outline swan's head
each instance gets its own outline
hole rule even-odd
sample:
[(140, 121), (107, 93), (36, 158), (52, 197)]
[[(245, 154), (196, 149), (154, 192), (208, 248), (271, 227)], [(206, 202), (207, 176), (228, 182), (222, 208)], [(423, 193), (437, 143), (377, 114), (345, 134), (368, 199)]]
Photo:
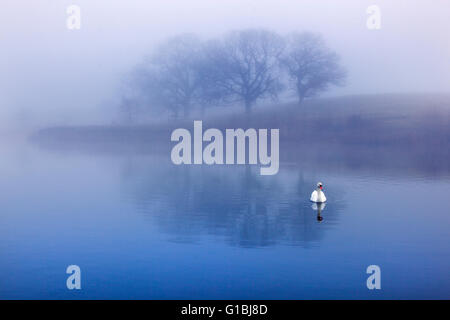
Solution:
[(322, 182), (318, 182), (317, 185), (318, 189), (322, 190), (323, 189), (323, 185)]

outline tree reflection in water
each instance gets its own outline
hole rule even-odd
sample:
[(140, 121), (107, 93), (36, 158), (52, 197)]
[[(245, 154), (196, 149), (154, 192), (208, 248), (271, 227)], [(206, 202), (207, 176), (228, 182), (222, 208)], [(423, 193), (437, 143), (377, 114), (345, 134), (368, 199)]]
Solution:
[(259, 176), (259, 168), (247, 166), (219, 167), (197, 166), (160, 166), (153, 166), (147, 162), (129, 158), (123, 171), (124, 193), (137, 205), (138, 211), (145, 215), (156, 225), (160, 231), (168, 235), (171, 241), (188, 242), (197, 242), (209, 238), (213, 240), (218, 239), (234, 246), (251, 247), (261, 247), (284, 244), (308, 247), (320, 241), (323, 237), (327, 229), (336, 225), (340, 213), (344, 207), (339, 190), (327, 194), (330, 200), (326, 212), (326, 220), (320, 223), (317, 220), (317, 212), (310, 206), (309, 195), (316, 182), (304, 178), (300, 170), (292, 170), (273, 176)]

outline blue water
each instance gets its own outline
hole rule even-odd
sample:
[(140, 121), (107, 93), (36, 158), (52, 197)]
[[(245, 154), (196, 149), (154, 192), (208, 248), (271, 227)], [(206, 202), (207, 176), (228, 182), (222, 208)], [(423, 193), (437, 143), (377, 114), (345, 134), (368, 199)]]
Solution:
[[(330, 299), (450, 299), (450, 177), (446, 174), (435, 174), (413, 167), (375, 167), (359, 163), (324, 165), (319, 161), (282, 162), (276, 176), (260, 176), (258, 166), (173, 166), (168, 155), (123, 154), (48, 150), (29, 144), (2, 147), (0, 162), (0, 299)], [(307, 199), (318, 180), (323, 181), (328, 203), (321, 213), (322, 221), (318, 221), (317, 214)], [(80, 266), (82, 290), (66, 289), (66, 267), (73, 264)], [(368, 290), (366, 269), (370, 264), (381, 267), (381, 290)]]

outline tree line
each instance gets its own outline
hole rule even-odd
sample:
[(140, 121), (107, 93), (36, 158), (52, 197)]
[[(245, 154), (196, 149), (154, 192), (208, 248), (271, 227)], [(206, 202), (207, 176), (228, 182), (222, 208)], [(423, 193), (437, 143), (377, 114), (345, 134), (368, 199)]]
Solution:
[(123, 95), (121, 106), (130, 117), (139, 110), (154, 107), (161, 107), (169, 110), (174, 117), (188, 117), (193, 108), (199, 108), (203, 111), (208, 107), (221, 105), (242, 104), (247, 115), (251, 114), (252, 109), (257, 102), (264, 99), (277, 99), (282, 92), (289, 91), (295, 93), (300, 105), (305, 98), (314, 96), (326, 90), (333, 85), (343, 85), (346, 73), (341, 65), (337, 53), (328, 48), (321, 36), (310, 32), (294, 33), (284, 37), (272, 31), (251, 29), (231, 32), (222, 37), (202, 42), (195, 34), (184, 34), (170, 38), (159, 46), (140, 64), (131, 73), (128, 84), (127, 93)]

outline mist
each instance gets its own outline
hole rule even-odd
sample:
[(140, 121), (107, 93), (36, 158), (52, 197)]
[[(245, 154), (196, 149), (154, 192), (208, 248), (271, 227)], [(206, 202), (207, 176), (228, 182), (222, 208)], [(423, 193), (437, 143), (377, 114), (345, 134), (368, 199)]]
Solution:
[[(203, 0), (137, 1), (109, 0), (45, 1), (31, 1), (5, 1), (0, 12), (2, 49), (0, 53), (0, 122), (2, 133), (12, 130), (27, 130), (55, 125), (113, 124), (118, 121), (118, 102), (124, 77), (162, 41), (179, 33), (194, 33), (204, 39), (219, 36), (232, 30), (262, 28), (285, 34), (296, 31), (311, 31), (322, 35), (330, 48), (338, 53), (348, 73), (346, 86), (334, 87), (321, 96), (327, 97), (364, 94), (449, 92), (450, 74), (450, 42), (448, 38), (450, 4), (446, 1), (376, 1), (381, 10), (381, 30), (369, 30), (366, 25), (367, 16), (366, 9), (373, 1), (348, 0), (344, 1), (294, 1), (288, 0), (268, 1), (253, 1), (233, 0), (220, 2)], [(70, 30), (66, 27), (67, 7), (76, 3), (81, 9), (81, 30)]]
[[(450, 298), (450, 197), (450, 37), (450, 0), (6, 0), (2, 0), (0, 14), (0, 203), (0, 300), (115, 299), (242, 300), (445, 299)], [(377, 273), (370, 274), (372, 266), (381, 270), (383, 287), (370, 285)], [(165, 314), (180, 314), (179, 301), (173, 310), (164, 306)], [(275, 307), (266, 314), (276, 315)]]

